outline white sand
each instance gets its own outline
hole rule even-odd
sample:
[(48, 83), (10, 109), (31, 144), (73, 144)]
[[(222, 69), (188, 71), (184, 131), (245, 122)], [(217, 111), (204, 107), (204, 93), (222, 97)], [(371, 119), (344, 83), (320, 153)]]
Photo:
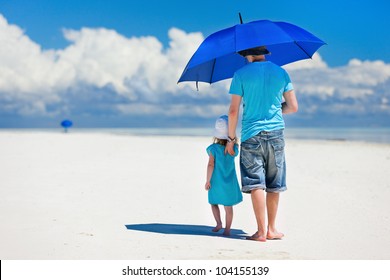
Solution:
[[(283, 240), (263, 243), (234, 238), (206, 235), (196, 226), (215, 226), (207, 200), (207, 193), (203, 189), (206, 169), (207, 157), (205, 149), (210, 143), (210, 137), (143, 137), (97, 133), (67, 133), (0, 131), (0, 259), (153, 259), (322, 259), (390, 259), (390, 145), (327, 141), (300, 141), (287, 139), (288, 191), (282, 194), (278, 219), (279, 229), (287, 235)], [(244, 194), (244, 202), (235, 207), (233, 228), (252, 235), (256, 227), (249, 196)], [(169, 233), (150, 232), (155, 229)], [(131, 230), (126, 227), (137, 228), (142, 230)]]

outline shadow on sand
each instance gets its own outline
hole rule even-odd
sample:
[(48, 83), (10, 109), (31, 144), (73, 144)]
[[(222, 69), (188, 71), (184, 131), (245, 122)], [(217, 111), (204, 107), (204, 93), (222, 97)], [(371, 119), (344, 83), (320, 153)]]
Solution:
[(208, 236), (221, 237), (237, 239), (244, 239), (247, 235), (245, 232), (239, 229), (231, 229), (231, 235), (227, 237), (222, 235), (223, 229), (216, 233), (212, 232), (213, 227), (207, 226), (197, 225), (175, 224), (148, 223), (150, 224), (140, 224), (126, 225), (127, 230), (133, 230), (140, 231), (157, 233), (166, 234), (189, 235)]

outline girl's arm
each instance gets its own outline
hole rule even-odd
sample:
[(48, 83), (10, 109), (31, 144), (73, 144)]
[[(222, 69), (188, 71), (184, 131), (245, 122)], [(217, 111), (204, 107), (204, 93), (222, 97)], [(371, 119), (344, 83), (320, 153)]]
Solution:
[(207, 176), (206, 180), (205, 189), (208, 190), (211, 188), (211, 184), (210, 182), (214, 168), (214, 158), (210, 153), (209, 158), (209, 159), (207, 167)]

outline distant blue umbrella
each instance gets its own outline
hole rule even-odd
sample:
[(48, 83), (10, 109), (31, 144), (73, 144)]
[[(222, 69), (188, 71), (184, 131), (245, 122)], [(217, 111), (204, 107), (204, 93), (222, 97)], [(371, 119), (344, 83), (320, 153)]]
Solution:
[(61, 126), (65, 129), (64, 130), (66, 133), (68, 129), (69, 128), (73, 125), (72, 121), (68, 120), (64, 120), (61, 122)]

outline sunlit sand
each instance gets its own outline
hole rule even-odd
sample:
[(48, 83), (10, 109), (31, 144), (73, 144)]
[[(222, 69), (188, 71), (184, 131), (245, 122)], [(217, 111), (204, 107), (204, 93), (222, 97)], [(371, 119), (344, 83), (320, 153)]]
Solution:
[(204, 185), (206, 173), (207, 155), (204, 149), (212, 142), (210, 137), (142, 136), (119, 135), (104, 133), (81, 133), (0, 131), (0, 259), (166, 259), (390, 259), (390, 181), (388, 175), (390, 168), (390, 145), (342, 141), (286, 140), (287, 175), (288, 191), (281, 195), (277, 228), (286, 235), (282, 239), (257, 242), (245, 240), (257, 230), (249, 196), (244, 194), (244, 201), (235, 207), (231, 236), (223, 237), (222, 231), (212, 232), (215, 226)]

